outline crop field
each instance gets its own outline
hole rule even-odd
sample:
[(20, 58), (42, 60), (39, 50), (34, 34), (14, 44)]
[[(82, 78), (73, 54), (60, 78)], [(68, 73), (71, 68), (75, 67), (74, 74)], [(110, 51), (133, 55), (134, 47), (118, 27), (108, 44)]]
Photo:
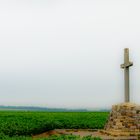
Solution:
[[(7, 140), (31, 140), (33, 135), (38, 134), (40, 134), (47, 131), (55, 129), (102, 129), (104, 126), (106, 121), (109, 114), (108, 112), (58, 112), (36, 112), (16, 111), (0, 111), (0, 139)], [(39, 138), (36, 140), (64, 140), (62, 139), (69, 140), (81, 140), (81, 138), (77, 136), (74, 136), (71, 135), (67, 136), (52, 136), (49, 138)], [(98, 138), (83, 137), (82, 140), (86, 140), (87, 139), (89, 140), (100, 139)]]

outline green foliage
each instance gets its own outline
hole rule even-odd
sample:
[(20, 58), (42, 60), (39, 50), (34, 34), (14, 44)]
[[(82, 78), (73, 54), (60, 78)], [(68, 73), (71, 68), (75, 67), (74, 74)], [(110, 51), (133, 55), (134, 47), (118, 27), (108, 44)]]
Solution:
[[(0, 114), (0, 130), (1, 134), (0, 135), (0, 139), (2, 139), (2, 137), (6, 137), (5, 135), (10, 136), (8, 137), (14, 136), (30, 136), (32, 135), (41, 133), (49, 130), (56, 129), (64, 129), (62, 128), (69, 129), (99, 129), (103, 128), (109, 114), (106, 112), (62, 112), (58, 113), (52, 112), (38, 112), (10, 111), (1, 111)], [(22, 137), (23, 140), (25, 139), (26, 140), (27, 137)], [(20, 139), (20, 137), (16, 137), (18, 138), (16, 140)]]
[(0, 133), (0, 140), (32, 140), (32, 138), (31, 137), (21, 136), (15, 136), (11, 137), (3, 134), (4, 133)]
[[(33, 140), (101, 140), (101, 138), (96, 137), (86, 136), (82, 138), (80, 136), (68, 135), (64, 135), (58, 136), (52, 135), (54, 136), (51, 136), (47, 138), (37, 138)], [(16, 136), (10, 137), (2, 134), (2, 136), (0, 133), (0, 140), (32, 140), (32, 138), (30, 137), (20, 136)]]

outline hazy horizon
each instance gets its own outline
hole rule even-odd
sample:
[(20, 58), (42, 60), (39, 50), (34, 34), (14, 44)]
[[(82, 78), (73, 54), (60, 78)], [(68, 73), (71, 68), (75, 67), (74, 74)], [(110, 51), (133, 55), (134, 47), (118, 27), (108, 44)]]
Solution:
[(140, 91), (140, 43), (139, 39), (140, 35), (140, 18), (139, 20), (140, 7), (139, 9), (140, 1), (136, 0), (133, 1), (129, 0), (92, 0), (56, 0), (34, 0), (36, 1), (28, 0), (11, 0), (13, 1), (7, 0), (3, 1), (0, 1), (0, 16), (1, 20), (0, 25), (0, 35), (1, 39), (0, 44), (0, 105), (42, 106), (64, 108), (109, 108), (114, 104), (120, 103), (124, 101), (123, 70), (119, 68), (123, 61), (123, 48), (130, 48), (130, 59), (134, 64), (134, 66), (130, 68), (130, 94), (132, 102), (139, 103), (140, 99), (139, 93)]

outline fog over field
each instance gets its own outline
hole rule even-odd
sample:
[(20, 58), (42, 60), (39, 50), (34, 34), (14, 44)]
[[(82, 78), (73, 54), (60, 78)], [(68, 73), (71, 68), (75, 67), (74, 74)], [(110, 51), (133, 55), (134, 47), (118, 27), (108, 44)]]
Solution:
[(3, 1), (0, 1), (0, 105), (44, 106), (46, 107), (71, 108), (87, 108), (91, 109), (96, 108), (107, 108), (114, 104), (124, 102), (123, 70), (119, 68), (123, 61), (123, 49), (126, 47), (130, 48), (130, 58), (134, 64), (130, 69), (131, 102), (140, 103), (140, 20), (139, 16), (140, 10), (139, 6), (140, 0), (70, 0), (7, 0)]

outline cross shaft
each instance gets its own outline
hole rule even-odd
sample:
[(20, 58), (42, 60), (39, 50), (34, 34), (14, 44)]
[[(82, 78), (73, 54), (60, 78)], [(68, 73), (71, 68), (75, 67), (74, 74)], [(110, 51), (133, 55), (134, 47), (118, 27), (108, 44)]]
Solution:
[(133, 64), (133, 63), (129, 61), (129, 50), (130, 49), (126, 48), (124, 50), (124, 64), (121, 64), (121, 68), (124, 69), (124, 83), (125, 97), (125, 102), (129, 102), (130, 100), (129, 85), (129, 67), (134, 65)]

